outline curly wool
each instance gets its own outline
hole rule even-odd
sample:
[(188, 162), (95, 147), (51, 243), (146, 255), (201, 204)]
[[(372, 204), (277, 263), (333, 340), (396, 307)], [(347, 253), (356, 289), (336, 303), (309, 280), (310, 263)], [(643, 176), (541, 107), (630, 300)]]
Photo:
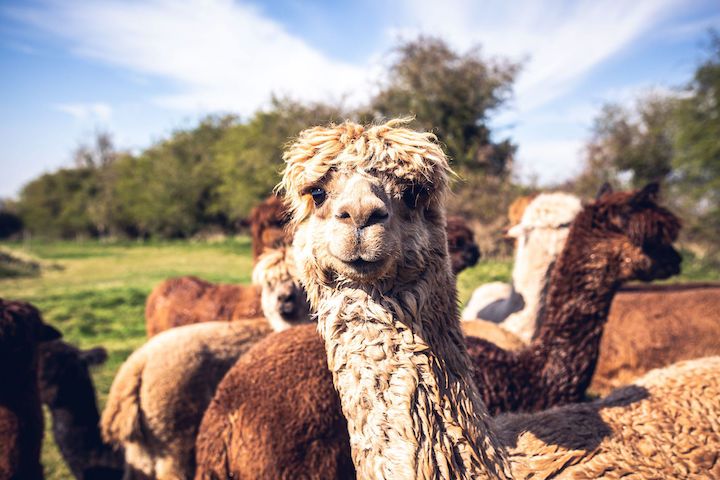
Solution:
[(720, 478), (720, 361), (720, 357), (707, 357), (680, 363), (650, 372), (630, 386), (618, 389), (602, 400), (556, 408), (536, 414), (499, 416), (496, 420), (500, 437), (510, 452), (514, 479), (621, 479)]

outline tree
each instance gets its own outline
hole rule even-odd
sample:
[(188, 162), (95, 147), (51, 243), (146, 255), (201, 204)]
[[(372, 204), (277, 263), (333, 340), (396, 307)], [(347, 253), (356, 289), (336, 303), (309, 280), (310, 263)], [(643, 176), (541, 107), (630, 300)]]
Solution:
[(512, 92), (512, 85), (519, 70), (519, 65), (504, 61), (483, 58), (479, 46), (464, 54), (455, 53), (443, 40), (430, 37), (422, 37), (403, 44), (396, 49), (396, 61), (390, 66), (386, 81), (377, 95), (371, 100), (370, 114), (377, 117), (415, 116), (416, 127), (436, 133), (440, 141), (444, 143), (456, 169), (473, 171), (503, 177), (511, 170), (512, 158), (516, 148), (508, 139), (497, 142), (493, 140), (488, 123), (489, 116), (506, 103)]
[(594, 121), (591, 138), (585, 149), (585, 167), (576, 182), (577, 189), (584, 194), (591, 195), (605, 182), (612, 183), (619, 187), (637, 188), (650, 182), (665, 180), (672, 171), (673, 145), (673, 128), (672, 119), (677, 101), (673, 97), (651, 94), (639, 98), (632, 109), (612, 103), (604, 105)]
[(704, 239), (715, 255), (720, 254), (720, 246), (717, 240), (717, 234), (720, 230), (720, 34), (713, 30), (710, 34), (710, 45), (708, 57), (698, 66), (692, 80), (686, 88), (686, 94), (680, 99), (677, 110), (675, 146), (675, 155), (672, 162), (674, 169), (674, 184), (684, 211), (696, 219), (687, 226), (696, 237)]

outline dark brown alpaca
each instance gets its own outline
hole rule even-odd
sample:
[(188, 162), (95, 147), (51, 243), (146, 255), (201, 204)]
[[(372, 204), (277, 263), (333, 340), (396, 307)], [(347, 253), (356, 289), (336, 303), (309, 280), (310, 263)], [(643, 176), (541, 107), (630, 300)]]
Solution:
[(37, 347), (39, 343), (59, 338), (61, 334), (52, 327), (44, 323), (38, 310), (27, 302), (0, 300), (0, 479), (20, 479), (34, 480), (43, 478), (40, 454), (43, 431), (43, 418), (37, 383)]
[(103, 364), (107, 358), (106, 350), (101, 347), (86, 350), (81, 350), (61, 340), (43, 343), (40, 349), (39, 374), (39, 388), (42, 402), (48, 406), (52, 417), (52, 429), (54, 438), (64, 460), (76, 479), (81, 480), (101, 479), (106, 480), (119, 479), (123, 477), (124, 461), (123, 454), (102, 441), (99, 425), (100, 419), (94, 387), (89, 369), (90, 366)]
[(216, 284), (191, 276), (167, 279), (153, 289), (146, 303), (146, 328), (148, 338), (170, 328), (206, 321), (230, 321), (262, 317), (261, 296), (261, 287), (253, 285)]
[(447, 218), (447, 236), (448, 246), (451, 262), (452, 271), (456, 275), (465, 269), (475, 265), (480, 257), (480, 252), (478, 247), (474, 240), (472, 231), (462, 217), (456, 216), (452, 216)]
[(291, 243), (291, 238), (286, 234), (285, 227), (289, 220), (289, 216), (286, 208), (281, 198), (275, 195), (271, 195), (266, 199), (252, 209), (249, 219), (251, 230), (253, 261), (256, 261), (266, 248), (276, 248)]
[[(679, 222), (671, 213), (655, 203), (657, 185), (651, 185), (640, 191), (629, 193), (603, 193), (597, 201), (585, 207), (573, 223), (565, 249), (554, 266), (542, 329), (530, 345), (519, 351), (506, 351), (483, 339), (467, 339), (468, 350), (476, 367), (475, 375), (481, 394), (491, 413), (514, 411), (528, 412), (583, 400), (595, 367), (602, 330), (614, 294), (623, 282), (633, 279), (648, 280), (667, 277), (679, 271), (680, 257), (671, 245), (679, 231)], [(288, 472), (305, 471), (310, 478), (334, 478), (324, 471), (340, 471), (339, 465), (350, 461), (350, 446), (345, 444), (345, 456), (337, 457), (339, 433), (331, 428), (328, 419), (339, 415), (339, 403), (335, 395), (316, 403), (308, 388), (289, 398), (279, 393), (297, 389), (296, 384), (312, 385), (314, 391), (323, 380), (332, 389), (331, 377), (321, 360), (326, 358), (323, 342), (311, 326), (269, 336), (254, 346), (245, 362), (235, 364), (221, 383), (203, 421), (197, 441), (197, 479), (224, 478), (228, 472), (240, 478), (257, 478), (258, 472), (272, 472), (267, 478), (284, 478)], [(281, 352), (299, 342), (304, 344), (304, 357), (292, 364), (293, 374), (284, 359), (269, 353), (271, 348)], [(303, 453), (310, 451), (316, 457), (339, 458), (333, 469), (325, 463), (320, 471)], [(266, 382), (272, 386), (260, 400), (247, 386)], [(285, 458), (283, 465), (265, 459)], [(257, 418), (268, 420), (258, 425)]]

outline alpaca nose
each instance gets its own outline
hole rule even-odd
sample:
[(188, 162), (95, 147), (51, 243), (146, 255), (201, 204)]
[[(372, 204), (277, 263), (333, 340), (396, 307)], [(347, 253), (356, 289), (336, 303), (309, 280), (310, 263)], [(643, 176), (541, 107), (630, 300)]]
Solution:
[(293, 290), (288, 290), (290, 291), (281, 292), (278, 296), (278, 300), (282, 303), (289, 302), (293, 302), (295, 299), (295, 291)]
[(374, 195), (370, 196), (366, 195), (358, 201), (352, 201), (341, 204), (336, 210), (335, 217), (340, 222), (351, 224), (360, 229), (373, 225), (383, 223), (389, 219), (389, 212), (387, 207), (381, 199)]

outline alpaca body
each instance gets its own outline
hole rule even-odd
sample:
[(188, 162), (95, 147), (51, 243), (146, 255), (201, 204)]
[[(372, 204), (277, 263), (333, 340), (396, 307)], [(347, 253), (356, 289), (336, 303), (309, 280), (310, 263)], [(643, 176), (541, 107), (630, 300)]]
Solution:
[(557, 479), (611, 479), (720, 478), (720, 367), (720, 357), (709, 357), (684, 362), (650, 372), (629, 386), (615, 390), (606, 398), (588, 403), (571, 405), (533, 414), (500, 416), (496, 420), (498, 432), (510, 455), (514, 479)]
[(156, 287), (148, 298), (146, 306), (146, 328), (149, 337), (173, 327), (211, 321), (240, 321), (255, 320), (265, 317), (273, 330), (281, 330), (299, 323), (309, 322), (309, 306), (304, 292), (296, 277), (291, 248), (285, 247), (276, 249), (268, 249), (257, 259), (252, 276), (254, 285), (215, 284), (193, 277), (180, 277), (166, 280)]
[(191, 276), (167, 279), (153, 289), (146, 303), (146, 326), (148, 338), (168, 329), (190, 324), (209, 321), (231, 321), (258, 318), (262, 317), (261, 296), (261, 287), (256, 285), (216, 284)]
[(42, 342), (60, 338), (60, 332), (43, 323), (39, 311), (28, 303), (16, 301), (8, 301), (0, 299), (0, 478), (7, 479), (39, 480), (43, 478), (43, 470), (40, 461), (41, 444), (43, 435), (43, 418), (37, 382), (37, 346)]
[(679, 361), (720, 354), (720, 284), (690, 284), (634, 286), (617, 294), (610, 310), (609, 317), (601, 344), (597, 367), (590, 389), (594, 392), (604, 394), (613, 388), (629, 383), (651, 369), (666, 366)]
[(93, 383), (88, 366), (102, 364), (108, 356), (102, 348), (83, 351), (62, 341), (58, 340), (43, 344), (40, 351), (39, 376), (39, 385), (42, 402), (48, 406), (52, 419), (52, 430), (54, 439), (66, 463), (76, 479), (85, 480), (101, 478), (109, 480), (122, 477), (124, 461), (122, 453), (113, 449), (110, 445), (102, 441), (99, 425), (100, 419)]
[(131, 355), (121, 367), (113, 382), (101, 421), (103, 439), (125, 449), (126, 476), (143, 475), (152, 478), (191, 478), (194, 471), (194, 450), (195, 438), (202, 416), (214, 393), (216, 386), (233, 363), (254, 343), (270, 331), (266, 321), (250, 322), (208, 322), (176, 328), (154, 337)]

